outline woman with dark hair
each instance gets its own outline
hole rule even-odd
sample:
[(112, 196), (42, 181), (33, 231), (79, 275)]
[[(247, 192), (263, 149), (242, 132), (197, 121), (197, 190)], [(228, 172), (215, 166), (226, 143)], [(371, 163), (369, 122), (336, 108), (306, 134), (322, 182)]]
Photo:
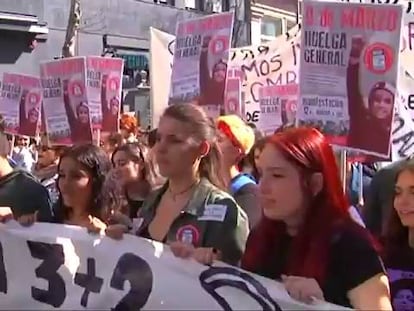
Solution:
[[(389, 141), (391, 133), (395, 95), (395, 87), (388, 83), (383, 81), (379, 82), (372, 86), (368, 96), (368, 107), (365, 107), (360, 84), (360, 70), (361, 56), (366, 44), (362, 37), (353, 37), (352, 44), (347, 71), (347, 78), (348, 111), (350, 118), (350, 124), (347, 145), (350, 147), (369, 151), (383, 154), (387, 154), (389, 150)], [(374, 138), (371, 133), (376, 133)], [(371, 129), (369, 131), (365, 130), (367, 128)]]
[(143, 144), (136, 142), (138, 143), (128, 143), (120, 146), (113, 152), (111, 160), (115, 171), (115, 175), (122, 188), (122, 193), (128, 202), (127, 211), (122, 211), (132, 219), (136, 218), (139, 210), (142, 206), (144, 201), (152, 191), (162, 185), (163, 180), (161, 178), (158, 171), (158, 167), (150, 152), (149, 148)]
[(40, 124), (39, 120), (40, 114), (40, 106), (41, 98), (40, 94), (35, 93), (31, 93), (27, 90), (23, 90), (20, 102), (19, 109), (19, 129), (18, 133), (21, 135), (34, 136), (38, 133), (40, 128), (39, 126)]
[(87, 143), (92, 142), (92, 132), (89, 115), (89, 108), (87, 102), (82, 101), (77, 103), (73, 109), (72, 106), (71, 99), (69, 95), (69, 81), (64, 79), (63, 84), (64, 96), (63, 94), (64, 105), (70, 128), (71, 134), (71, 138), (73, 143)]
[(208, 64), (208, 60), (209, 50), (212, 38), (209, 36), (203, 37), (203, 42), (201, 51), (200, 56), (200, 99), (199, 104), (202, 106), (208, 105), (215, 106), (222, 108), (224, 107), (224, 99), (225, 83), (227, 71), (227, 64), (221, 60), (214, 64), (210, 74), (210, 69)]
[(139, 236), (170, 244), (173, 251), (182, 255), (189, 256), (193, 255), (198, 258), (218, 258), (230, 264), (237, 264), (241, 258), (248, 232), (248, 225), (247, 216), (224, 189), (226, 188), (221, 173), (221, 155), (217, 145), (217, 132), (214, 122), (210, 120), (202, 108), (192, 104), (177, 104), (168, 107), (161, 117), (157, 131), (157, 141), (153, 149), (161, 174), (169, 180), (162, 188), (154, 192), (145, 202), (139, 213), (142, 218), (142, 223), (137, 232)]
[(258, 162), (260, 155), (263, 150), (265, 144), (265, 140), (266, 139), (262, 138), (258, 140), (257, 140), (248, 154), (240, 163), (239, 165), (243, 172), (250, 174), (256, 181), (258, 183), (260, 180), (260, 173), (258, 169)]
[(71, 147), (64, 152), (61, 157), (58, 166), (58, 175), (57, 186), (59, 193), (59, 198), (55, 210), (55, 222), (76, 225), (99, 230), (105, 229), (107, 225), (101, 220), (106, 220), (108, 216), (103, 207), (103, 200), (102, 187), (106, 176), (110, 169), (110, 161), (104, 151), (98, 147), (91, 144), (85, 144)]
[(414, 160), (407, 160), (400, 168), (397, 174), (393, 204), (393, 209), (391, 210), (388, 229), (385, 238), (385, 262), (390, 282), (392, 302), (395, 311), (406, 311), (414, 309), (414, 195), (413, 191), (414, 187)]

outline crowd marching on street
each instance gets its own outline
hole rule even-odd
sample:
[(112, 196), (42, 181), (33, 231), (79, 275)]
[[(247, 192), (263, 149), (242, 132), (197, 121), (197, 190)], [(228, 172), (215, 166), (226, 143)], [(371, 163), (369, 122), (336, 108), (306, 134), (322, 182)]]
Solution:
[[(393, 143), (396, 119), (404, 118), (401, 88), (397, 87), (404, 65), (398, 62), (400, 41), (402, 10), (397, 6), (358, 4), (365, 9), (382, 10), (381, 17), (389, 20), (388, 25), (364, 23), (364, 35), (360, 34), (358, 22), (336, 16), (329, 26), (317, 23), (317, 13), (324, 9), (334, 14), (345, 14), (344, 4), (308, 1), (300, 36), (290, 39), (301, 43), (300, 66), (290, 68), (298, 77), (294, 89), (284, 85), (262, 86), (256, 102), (246, 102), (251, 96), (234, 73), (247, 64), (247, 60), (229, 59), (233, 14), (223, 13), (183, 22), (177, 27), (177, 38), (170, 81), (171, 93), (161, 110), (159, 120), (152, 129), (142, 129), (136, 116), (122, 112), (122, 61), (116, 58), (90, 57), (64, 58), (40, 64), (40, 76), (30, 79), (20, 74), (4, 73), (2, 80), (0, 146), (0, 240), (12, 222), (28, 228), (44, 223), (84, 227), (89, 234), (105, 236), (113, 241), (114, 248), (127, 237), (143, 238), (166, 244), (184, 266), (189, 259), (207, 267), (221, 262), (283, 284), (290, 298), (310, 306), (319, 301), (360, 310), (414, 311), (414, 152), (396, 158)], [(277, 47), (268, 51), (286, 55), (277, 38)], [(257, 123), (244, 116), (257, 113), (261, 116)], [(0, 242), (0, 277), (2, 257), (8, 254)], [(0, 279), (0, 309), (4, 309), (1, 286)], [(248, 85), (258, 82), (251, 77), (246, 79)], [(237, 91), (230, 89), (234, 81)], [(258, 55), (264, 59), (272, 55)]]

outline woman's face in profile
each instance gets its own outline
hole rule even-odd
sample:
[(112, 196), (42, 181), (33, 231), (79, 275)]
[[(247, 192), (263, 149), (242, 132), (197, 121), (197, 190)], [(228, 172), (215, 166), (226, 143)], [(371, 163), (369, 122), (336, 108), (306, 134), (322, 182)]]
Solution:
[(394, 208), (400, 218), (403, 225), (410, 228), (414, 228), (414, 172), (408, 171), (410, 170), (405, 170), (399, 174), (395, 187)]
[(153, 148), (154, 153), (161, 173), (164, 177), (169, 177), (178, 175), (184, 172), (191, 172), (195, 163), (200, 156), (200, 146), (196, 144), (192, 137), (193, 133), (186, 124), (168, 116), (163, 116), (160, 121), (157, 131), (157, 136), (156, 143)]
[[(277, 148), (271, 144), (266, 144), (259, 158), (258, 167), (261, 177), (259, 185), (259, 192), (260, 204), (266, 217), (273, 220), (277, 220), (294, 223), (302, 217), (305, 212), (304, 203), (303, 182), (298, 169), (284, 157), (282, 153)], [(285, 195), (290, 193), (295, 195)]]
[(220, 62), (215, 65), (213, 69), (213, 78), (215, 82), (224, 82), (224, 81), (226, 77), (227, 66), (224, 63)]
[(384, 119), (388, 119), (391, 115), (393, 111), (394, 102), (394, 98), (392, 93), (386, 90), (382, 89), (378, 89), (376, 90), (375, 90), (372, 96), (370, 105), (371, 109), (371, 112), (375, 118), (382, 120)]
[(78, 108), (78, 120), (81, 121), (79, 122), (84, 124), (88, 123), (89, 119), (89, 112), (87, 107), (82, 105), (79, 105)]

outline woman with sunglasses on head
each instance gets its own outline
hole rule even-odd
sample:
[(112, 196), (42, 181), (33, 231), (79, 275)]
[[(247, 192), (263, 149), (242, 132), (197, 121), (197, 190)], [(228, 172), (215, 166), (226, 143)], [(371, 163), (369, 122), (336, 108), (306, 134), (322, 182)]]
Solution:
[(191, 104), (177, 104), (168, 107), (161, 117), (157, 131), (157, 140), (153, 150), (162, 175), (168, 179), (167, 183), (148, 198), (139, 212), (142, 222), (137, 232), (139, 236), (169, 244), (174, 252), (183, 256), (194, 256), (198, 258), (216, 258), (231, 264), (237, 264), (243, 252), (248, 232), (248, 225), (247, 216), (230, 195), (226, 193), (223, 179), (219, 174), (221, 165), (220, 152), (217, 145), (217, 132), (214, 122), (209, 118), (201, 107)]
[(388, 280), (374, 243), (368, 231), (351, 219), (348, 209), (349, 205), (343, 192), (334, 154), (326, 138), (314, 128), (292, 128), (275, 134), (268, 138), (259, 160), (259, 169), (261, 173), (259, 188), (260, 205), (263, 211), (263, 218), (250, 233), (241, 265), (244, 269), (275, 280), (281, 280), (291, 297), (305, 303), (312, 303), (316, 300), (324, 300), (331, 303), (361, 310), (391, 310)]
[(59, 159), (65, 148), (66, 147), (60, 146), (50, 146), (45, 136), (43, 137), (38, 148), (38, 160), (35, 167), (34, 174), (48, 191), (52, 202), (54, 204), (56, 203), (59, 195), (57, 188), (58, 168)]

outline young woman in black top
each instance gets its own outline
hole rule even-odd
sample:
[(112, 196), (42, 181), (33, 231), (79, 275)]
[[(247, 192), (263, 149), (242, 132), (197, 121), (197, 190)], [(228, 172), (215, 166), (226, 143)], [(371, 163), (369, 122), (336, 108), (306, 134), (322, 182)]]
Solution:
[(275, 134), (268, 139), (259, 160), (259, 168), (262, 177), (259, 184), (260, 202), (264, 217), (250, 233), (241, 265), (245, 269), (269, 278), (282, 281), (291, 297), (306, 303), (311, 303), (315, 300), (324, 300), (328, 302), (361, 310), (391, 310), (388, 282), (384, 269), (369, 232), (351, 219), (348, 211), (349, 205), (343, 192), (334, 154), (326, 138), (314, 128), (292, 128)]

